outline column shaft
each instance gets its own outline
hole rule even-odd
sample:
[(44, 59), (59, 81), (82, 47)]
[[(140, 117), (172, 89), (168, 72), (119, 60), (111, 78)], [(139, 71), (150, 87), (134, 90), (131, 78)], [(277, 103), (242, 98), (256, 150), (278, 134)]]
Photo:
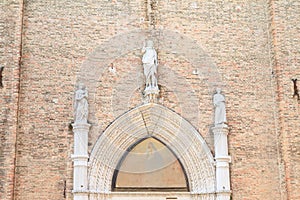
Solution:
[(231, 162), (231, 158), (228, 154), (228, 141), (227, 143), (228, 127), (225, 125), (219, 127), (217, 126), (212, 129), (214, 134), (215, 155), (216, 167), (216, 182), (217, 200), (230, 200), (230, 193), (231, 195), (230, 186), (229, 162), (230, 163)]
[(90, 126), (89, 124), (85, 123), (83, 124), (73, 124), (74, 140), (74, 154), (72, 155), (72, 159), (74, 164), (73, 183), (73, 188), (74, 200), (88, 200), (88, 179), (87, 175), (88, 171), (88, 134)]

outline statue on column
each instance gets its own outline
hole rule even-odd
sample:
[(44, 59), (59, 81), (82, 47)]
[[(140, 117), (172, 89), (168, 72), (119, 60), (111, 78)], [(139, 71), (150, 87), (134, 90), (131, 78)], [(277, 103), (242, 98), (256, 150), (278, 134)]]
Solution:
[(158, 64), (157, 53), (153, 46), (153, 41), (149, 40), (146, 42), (146, 46), (144, 46), (142, 51), (145, 52), (142, 59), (144, 71), (144, 74), (146, 78), (146, 89), (144, 90), (151, 89), (157, 89), (158, 91), (157, 78), (157, 68)]
[(86, 88), (83, 84), (79, 84), (78, 88), (75, 93), (74, 113), (75, 117), (75, 123), (87, 123), (88, 113), (88, 100), (87, 102), (88, 93)]
[(217, 93), (216, 93), (213, 98), (213, 102), (215, 107), (215, 123), (216, 127), (218, 125), (226, 125), (225, 123), (227, 122), (226, 115), (225, 101), (225, 97), (221, 94), (221, 90), (222, 89), (218, 88), (216, 90)]

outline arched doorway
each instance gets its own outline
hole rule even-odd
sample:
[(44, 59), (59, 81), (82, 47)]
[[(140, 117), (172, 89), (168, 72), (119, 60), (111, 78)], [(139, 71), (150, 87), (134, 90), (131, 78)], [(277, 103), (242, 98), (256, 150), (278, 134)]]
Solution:
[[(89, 176), (88, 174), (89, 183), (90, 199), (157, 199), (206, 199), (214, 199), (215, 193), (215, 170), (213, 157), (209, 149), (204, 140), (192, 125), (176, 113), (163, 106), (156, 104), (146, 104), (129, 111), (115, 120), (103, 133), (99, 138), (94, 147), (91, 153), (89, 165)], [(187, 182), (185, 191), (176, 190), (162, 191), (133, 191), (129, 189), (124, 191), (118, 191), (114, 182), (117, 176), (116, 172), (124, 161), (124, 156), (140, 144), (142, 149), (141, 140), (147, 141), (145, 138), (152, 138), (160, 143), (158, 146), (166, 146), (180, 164), (182, 168), (179, 172), (185, 171), (184, 175)], [(154, 141), (149, 141), (146, 145)]]

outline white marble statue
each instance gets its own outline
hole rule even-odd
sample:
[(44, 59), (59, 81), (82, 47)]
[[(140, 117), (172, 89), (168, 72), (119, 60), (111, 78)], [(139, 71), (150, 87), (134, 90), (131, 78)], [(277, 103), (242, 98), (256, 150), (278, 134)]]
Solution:
[(227, 123), (226, 116), (225, 99), (225, 97), (221, 94), (221, 90), (222, 89), (218, 88), (216, 90), (217, 93), (215, 94), (213, 98), (213, 102), (215, 107), (215, 125), (225, 125), (226, 121)]
[(88, 100), (87, 102), (88, 93), (86, 88), (83, 84), (79, 84), (78, 88), (75, 93), (74, 113), (75, 117), (75, 123), (87, 123), (88, 113)]
[(157, 53), (153, 46), (153, 41), (149, 40), (146, 42), (146, 46), (144, 46), (142, 52), (143, 50), (144, 54), (142, 59), (144, 71), (144, 74), (146, 78), (146, 90), (149, 89), (158, 89), (157, 80), (157, 68), (158, 64)]

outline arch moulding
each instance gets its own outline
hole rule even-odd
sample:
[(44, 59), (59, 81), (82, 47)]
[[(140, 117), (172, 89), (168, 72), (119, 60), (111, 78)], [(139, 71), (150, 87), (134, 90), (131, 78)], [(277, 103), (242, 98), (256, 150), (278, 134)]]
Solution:
[(214, 199), (215, 189), (215, 172), (214, 159), (205, 141), (193, 126), (187, 121), (179, 115), (167, 108), (160, 105), (151, 103), (140, 106), (133, 109), (120, 116), (100, 135), (92, 151), (90, 156), (88, 176), (89, 183), (90, 199), (102, 199), (101, 197), (112, 194), (112, 181), (114, 172), (118, 164), (125, 152), (131, 145), (144, 138), (151, 137), (157, 138), (170, 148), (178, 158), (186, 172), (190, 194), (201, 197), (201, 199)]

